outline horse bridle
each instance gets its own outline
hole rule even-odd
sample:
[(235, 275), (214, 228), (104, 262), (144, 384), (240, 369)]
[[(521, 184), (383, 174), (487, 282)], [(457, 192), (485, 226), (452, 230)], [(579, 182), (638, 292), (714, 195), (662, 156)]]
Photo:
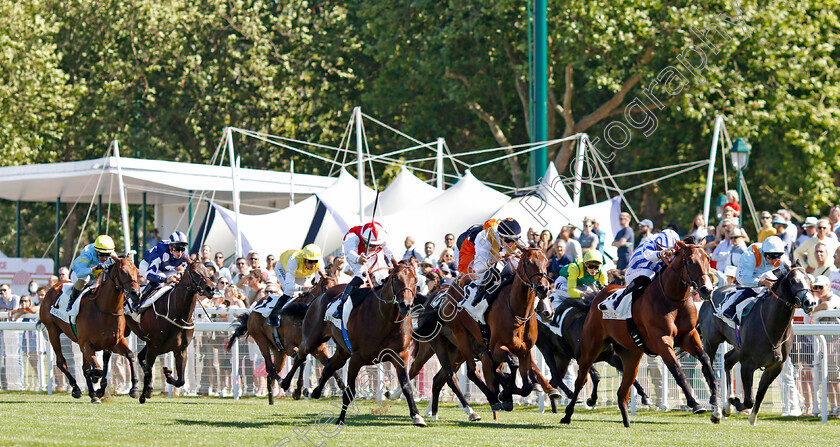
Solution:
[[(532, 291), (536, 293), (536, 289), (538, 286), (533, 283), (532, 279), (535, 277), (544, 278), (550, 282), (549, 278), (545, 272), (538, 272), (530, 275), (526, 281), (517, 266), (515, 270), (518, 279)], [(531, 309), (526, 309), (526, 317), (520, 317), (514, 312), (510, 304), (510, 298), (508, 298), (507, 303), (509, 309), (517, 322), (521, 324), (527, 323), (535, 314), (536, 312), (531, 312)], [(526, 269), (520, 255), (520, 265), (523, 271)], [(538, 250), (533, 248), (530, 248), (523, 250), (523, 256), (526, 251)]]
[[(539, 280), (536, 285), (533, 281), (533, 277), (538, 277), (540, 280), (544, 278), (551, 283), (546, 272), (539, 272), (532, 274), (528, 276), (527, 281), (519, 271), (519, 267), (515, 271), (520, 281), (524, 283), (529, 289), (535, 292), (539, 284)], [(528, 250), (537, 250), (532, 248), (527, 249)], [(524, 271), (524, 264), (523, 269)], [(521, 257), (520, 260), (521, 263)]]
[[(696, 278), (691, 278), (687, 268), (688, 260), (687, 255), (684, 254), (682, 264), (682, 269), (675, 269), (672, 264), (663, 258), (662, 260), (668, 268), (672, 268), (677, 274), (678, 279), (680, 280), (682, 284), (688, 287), (692, 287), (696, 290), (699, 290), (700, 286), (698, 282), (702, 277), (707, 275), (709, 273), (702, 273)], [(680, 253), (683, 254), (683, 251), (687, 249), (689, 250), (702, 247), (698, 245), (685, 245), (685, 247), (680, 249)], [(683, 271), (688, 279), (689, 280), (683, 279)], [(660, 283), (661, 281), (661, 274), (660, 276)], [(704, 251), (704, 255), (706, 255)]]
[[(200, 293), (208, 298), (212, 298), (212, 296), (207, 296), (203, 291), (199, 284), (204, 284), (209, 279), (201, 273), (191, 270), (188, 266), (186, 270), (191, 283), (187, 287), (188, 292), (196, 293)], [(194, 277), (197, 275), (200, 281), (196, 281)]]
[(775, 281), (773, 285), (767, 289), (771, 295), (789, 307), (794, 307), (798, 306), (802, 307), (804, 303), (804, 295), (808, 293), (807, 289), (800, 290), (793, 294), (794, 301), (793, 302), (787, 298), (783, 297), (776, 293), (775, 288), (777, 287), (781, 287), (781, 283), (785, 280), (789, 281), (788, 276), (793, 272), (792, 268), (784, 277), (777, 281)]
[[(124, 298), (129, 296), (130, 291), (129, 287), (126, 287), (121, 278), (120, 274), (121, 270), (117, 267), (116, 278), (111, 278), (111, 272), (117, 265), (116, 261), (110, 265), (106, 268), (105, 277), (105, 281), (103, 281), (103, 285), (109, 279), (114, 282), (117, 287), (118, 285), (118, 290), (122, 291)], [(122, 316), (125, 314), (121, 311), (117, 313), (110, 312), (106, 312), (102, 310), (96, 300), (93, 300), (98, 311), (102, 313), (107, 314), (114, 316)]]

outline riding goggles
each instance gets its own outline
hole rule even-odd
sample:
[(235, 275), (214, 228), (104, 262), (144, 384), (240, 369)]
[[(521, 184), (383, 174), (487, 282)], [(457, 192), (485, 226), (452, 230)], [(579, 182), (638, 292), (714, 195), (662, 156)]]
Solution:
[(767, 259), (774, 260), (779, 259), (783, 256), (782, 255), (781, 253), (766, 253), (765, 256)]
[(601, 264), (599, 263), (593, 262), (588, 263), (584, 264), (587, 269), (596, 269), (600, 268)]

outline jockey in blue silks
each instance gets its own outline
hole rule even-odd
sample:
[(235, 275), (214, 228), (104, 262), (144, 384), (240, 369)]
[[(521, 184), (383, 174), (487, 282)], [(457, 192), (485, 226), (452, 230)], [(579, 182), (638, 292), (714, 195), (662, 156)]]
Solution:
[(139, 300), (132, 304), (132, 311), (137, 312), (141, 302), (163, 283), (169, 284), (178, 280), (177, 273), (177, 268), (186, 263), (187, 259), (185, 252), (188, 244), (186, 235), (179, 231), (171, 234), (168, 240), (162, 241), (144, 253), (139, 269), (142, 276), (149, 280)]
[(652, 280), (654, 276), (663, 266), (661, 259), (672, 254), (677, 241), (680, 239), (678, 234), (672, 230), (666, 229), (639, 245), (631, 256), (628, 267), (625, 273), (625, 281), (627, 285), (623, 291), (613, 300), (605, 300), (599, 304), (599, 309), (603, 311), (611, 310), (615, 311), (625, 296), (631, 294), (637, 297)]
[(753, 243), (740, 257), (736, 274), (736, 280), (740, 285), (749, 287), (742, 290), (721, 306), (718, 316), (731, 326), (738, 323), (735, 318), (736, 306), (746, 299), (757, 295), (761, 291), (760, 287), (770, 286), (776, 279), (772, 272), (780, 266), (782, 262), (789, 263), (785, 254), (786, 245), (778, 236), (770, 236), (761, 243)]
[[(74, 284), (70, 295), (66, 311), (70, 311), (75, 301), (78, 297), (83, 289), (89, 284), (91, 277), (97, 278), (101, 272), (117, 258), (114, 252), (115, 246), (114, 242), (111, 237), (105, 235), (101, 235), (96, 238), (95, 243), (86, 245), (82, 250), (80, 254), (73, 262), (71, 266), (70, 282)], [(54, 304), (57, 308), (58, 301)]]

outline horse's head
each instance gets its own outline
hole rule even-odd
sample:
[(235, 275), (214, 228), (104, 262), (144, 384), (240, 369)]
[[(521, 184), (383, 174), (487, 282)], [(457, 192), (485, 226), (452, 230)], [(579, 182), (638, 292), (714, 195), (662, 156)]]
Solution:
[(810, 313), (818, 303), (811, 290), (811, 281), (804, 268), (795, 263), (793, 267), (789, 267), (784, 262), (772, 273), (779, 279), (771, 288), (772, 292), (790, 306), (800, 306), (806, 313)]
[(312, 289), (310, 291), (311, 295), (315, 296), (315, 297), (319, 296), (334, 286), (338, 284), (338, 272), (327, 271), (327, 276), (323, 276), (318, 282), (314, 284)]
[(703, 300), (709, 300), (714, 290), (714, 286), (711, 279), (710, 266), (710, 257), (706, 252), (702, 245), (692, 245), (686, 244), (681, 241), (677, 241), (676, 246), (676, 255), (673, 262), (673, 266), (677, 269), (680, 279), (684, 284), (695, 288), (698, 292)]
[(394, 266), (389, 276), (386, 293), (392, 295), (394, 303), (396, 303), (399, 309), (400, 316), (405, 317), (409, 309), (413, 304), (416, 293), (417, 274), (414, 266), (411, 262), (405, 261), (401, 261), (393, 264)]
[(212, 273), (201, 262), (189, 262), (184, 275), (179, 283), (187, 287), (188, 290), (203, 295), (208, 298), (212, 298), (216, 289)]
[(546, 321), (550, 320), (553, 315), (553, 309), (548, 299), (551, 283), (548, 278), (547, 273), (547, 268), (548, 260), (543, 251), (537, 248), (526, 248), (522, 252), (519, 264), (516, 271), (519, 278), (526, 286), (535, 292), (537, 299), (535, 305), (536, 311), (539, 317)]
[(126, 297), (134, 301), (138, 299), (141, 293), (141, 289), (138, 281), (139, 271), (130, 258), (126, 256), (122, 256), (111, 265), (109, 269), (108, 274), (118, 289), (123, 292)]

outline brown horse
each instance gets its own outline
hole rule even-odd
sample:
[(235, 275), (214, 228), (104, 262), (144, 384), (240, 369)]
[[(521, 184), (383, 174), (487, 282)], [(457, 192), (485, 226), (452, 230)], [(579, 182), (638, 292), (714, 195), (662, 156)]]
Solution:
[[(302, 339), (302, 321), (309, 304), (317, 297), (338, 283), (334, 276), (326, 276), (316, 283), (312, 289), (298, 297), (290, 300), (281, 313), (280, 326), (276, 327), (267, 324), (268, 319), (258, 312), (253, 312), (241, 315), (235, 325), (236, 329), (229, 339), (227, 346), (228, 351), (238, 338), (250, 335), (258, 346), (264, 359), (268, 376), (268, 398), (270, 406), (274, 404), (273, 388), (274, 382), (283, 380), (278, 373), (283, 367), (287, 355), (294, 356), (297, 352)], [(314, 350), (313, 356), (323, 364), (327, 362), (329, 356), (324, 344)], [(300, 399), (303, 382), (303, 367), (299, 373), (297, 385), (293, 393), (293, 399)], [(340, 388), (345, 387), (341, 381), (337, 379)]]
[[(685, 395), (688, 406), (696, 413), (706, 412), (697, 402), (676, 357), (673, 347), (677, 346), (700, 360), (704, 376), (711, 391), (710, 403), (715, 408), (711, 420), (718, 424), (723, 414), (718, 403), (717, 386), (709, 357), (703, 349), (696, 327), (697, 310), (690, 298), (690, 288), (694, 287), (707, 300), (712, 292), (709, 270), (709, 257), (700, 245), (687, 245), (678, 240), (673, 258), (670, 262), (663, 258), (665, 264), (640, 296), (632, 302), (632, 318), (645, 349), (661, 357)], [(622, 379), (617, 395), (624, 426), (629, 427), (627, 408), (629, 390), (636, 377), (640, 360), (644, 352), (634, 341), (628, 328), (628, 320), (604, 320), (597, 305), (616, 290), (618, 286), (610, 286), (602, 291), (593, 301), (580, 337), (581, 351), (578, 376), (571, 401), (561, 422), (568, 424), (574, 411), (574, 405), (587, 379), (589, 370), (596, 359), (611, 341), (621, 360), (623, 369)]]
[(344, 391), (342, 410), (337, 423), (344, 423), (347, 409), (355, 396), (357, 374), (362, 366), (388, 361), (394, 366), (414, 424), (418, 426), (426, 425), (415, 404), (406, 368), (410, 357), (409, 349), (411, 336), (410, 318), (406, 318), (408, 308), (412, 306), (416, 291), (417, 276), (414, 263), (404, 261), (398, 263), (393, 259), (393, 267), (382, 288), (370, 290), (366, 299), (352, 309), (346, 329), (351, 346), (346, 345), (342, 332), (331, 323), (323, 321), (327, 307), (344, 291), (343, 285), (334, 287), (314, 301), (308, 309), (303, 324), (303, 338), (292, 369), (284, 379), (282, 386), (287, 389), (297, 368), (301, 367), (307, 355), (330, 338), (335, 341), (337, 349), (326, 365), (318, 385), (309, 396), (318, 399), (328, 379), (350, 359), (347, 372), (348, 384)]
[[(121, 257), (100, 274), (98, 286), (83, 296), (79, 306), (79, 313), (76, 319), (75, 328), (50, 314), (50, 309), (61, 296), (63, 283), (58, 283), (48, 290), (40, 308), (40, 322), (46, 327), (52, 347), (56, 356), (56, 364), (67, 378), (72, 388), (72, 394), (75, 399), (81, 397), (81, 392), (74, 378), (67, 368), (66, 360), (62, 352), (59, 337), (63, 333), (71, 340), (79, 344), (83, 358), (83, 369), (90, 398), (92, 403), (99, 403), (107, 385), (107, 380), (95, 357), (97, 351), (104, 350), (106, 363), (112, 351), (124, 356), (129, 360), (132, 386), (129, 393), (132, 398), (137, 397), (137, 379), (134, 363), (134, 353), (130, 350), (124, 336), (125, 324), (123, 305), (126, 294), (134, 300), (139, 295), (138, 270), (129, 258)], [(99, 390), (94, 390), (94, 382), (98, 382), (102, 379)]]
[[(522, 252), (511, 284), (501, 286), (497, 297), (486, 313), (486, 321), (490, 330), (489, 343), (485, 342), (479, 324), (457, 306), (463, 297), (463, 286), (473, 275), (464, 275), (457, 287), (451, 287), (440, 310), (441, 318), (452, 333), (453, 342), (461, 353), (473, 353), (473, 342), (477, 340), (483, 351), (481, 362), (484, 374), (484, 380), (478, 377), (476, 364), (473, 355), (465, 355), (468, 376), (482, 391), (490, 403), (496, 417), (499, 410), (511, 411), (513, 407), (512, 396), (514, 392), (525, 396), (531, 392), (536, 381), (552, 399), (560, 397), (559, 391), (552, 387), (536, 366), (531, 354), (538, 335), (538, 323), (535, 314), (544, 320), (550, 320), (552, 313), (551, 305), (546, 298), (551, 287), (546, 272), (548, 260), (542, 250), (525, 248)], [(446, 360), (447, 353), (436, 351), (446, 375), (454, 376), (454, 367)], [(496, 371), (500, 363), (506, 363), (512, 371), (508, 377), (500, 377)], [(521, 389), (516, 388), (515, 383), (517, 370), (521, 377), (523, 385)], [(505, 385), (501, 395), (496, 383), (498, 378)]]
[(185, 382), (184, 372), (186, 357), (186, 351), (193, 338), (194, 327), (193, 316), (198, 298), (201, 294), (211, 299), (215, 290), (215, 285), (212, 275), (202, 263), (189, 261), (177, 284), (142, 313), (139, 323), (130, 318), (126, 318), (128, 328), (146, 342), (145, 346), (139, 353), (140, 364), (144, 371), (144, 387), (139, 399), (141, 404), (153, 395), (153, 366), (158, 356), (173, 351), (177, 379), (173, 378), (171, 370), (166, 367), (162, 369), (166, 382), (176, 387), (182, 387)]

